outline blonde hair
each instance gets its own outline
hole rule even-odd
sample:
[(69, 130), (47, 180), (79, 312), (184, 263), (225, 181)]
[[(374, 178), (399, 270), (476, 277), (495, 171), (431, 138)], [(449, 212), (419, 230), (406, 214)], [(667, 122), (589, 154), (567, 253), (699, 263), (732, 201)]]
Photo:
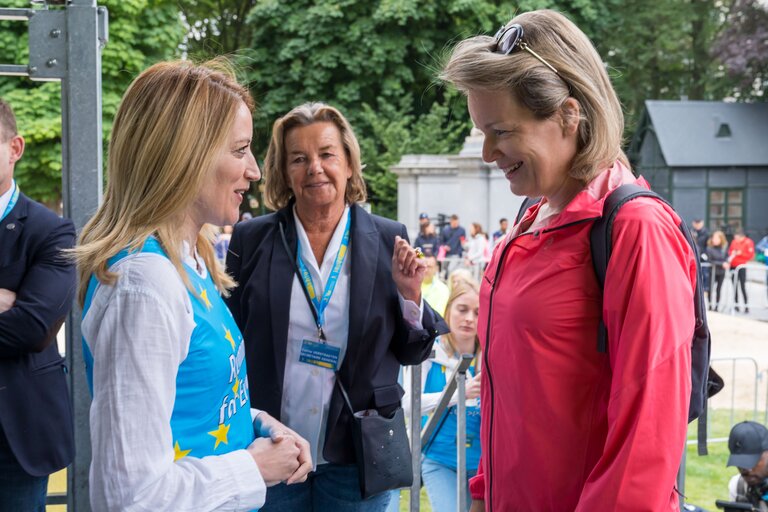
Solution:
[(273, 210), (277, 210), (286, 206), (294, 195), (289, 186), (286, 174), (286, 159), (285, 138), (292, 129), (311, 125), (315, 123), (326, 122), (334, 124), (339, 131), (341, 140), (352, 175), (346, 186), (345, 199), (346, 203), (364, 202), (367, 196), (365, 183), (362, 176), (361, 154), (358, 141), (347, 119), (336, 108), (320, 102), (311, 102), (297, 106), (273, 124), (271, 141), (268, 148), (263, 167), (264, 183), (264, 201), (266, 206)]
[[(138, 250), (150, 236), (156, 237), (188, 288), (193, 291), (180, 257), (183, 239), (179, 227), (186, 213), (198, 196), (208, 176), (214, 171), (219, 151), (226, 143), (239, 105), (243, 103), (252, 111), (254, 106), (248, 90), (237, 83), (234, 72), (226, 60), (218, 59), (199, 65), (186, 61), (162, 62), (149, 67), (132, 82), (122, 99), (114, 120), (109, 146), (107, 187), (103, 202), (81, 233), (78, 246), (72, 252), (77, 262), (79, 279), (78, 300), (83, 304), (90, 277), (94, 274), (101, 283), (113, 285), (119, 276), (108, 270), (108, 259), (124, 249)], [(235, 284), (216, 259), (212, 245), (216, 229), (206, 225), (197, 236), (196, 247), (206, 265), (217, 288), (224, 294)]]
[(624, 118), (621, 106), (601, 59), (591, 42), (581, 30), (563, 15), (551, 10), (538, 10), (518, 15), (507, 24), (518, 24), (523, 27), (525, 43), (557, 70), (557, 75), (527, 52), (519, 49), (507, 55), (495, 52), (495, 38), (487, 36), (476, 36), (460, 42), (454, 47), (438, 78), (455, 85), (464, 95), (473, 90), (495, 91), (506, 90), (538, 119), (547, 119), (563, 111), (564, 103), (572, 96), (580, 105), (577, 153), (572, 164), (570, 176), (586, 184), (618, 159), (629, 167), (628, 159), (621, 149), (624, 126)]
[[(728, 245), (727, 239), (723, 231), (719, 230), (715, 230), (709, 238), (707, 242), (707, 246), (712, 247), (717, 247), (723, 249)], [(714, 241), (714, 237), (719, 235), (720, 239), (720, 244), (715, 246)]]
[[(479, 285), (474, 279), (462, 280), (456, 282), (451, 290), (444, 314), (445, 320), (449, 328), (451, 327), (450, 323), (451, 309), (455, 301), (460, 297), (468, 293), (474, 293), (479, 296)], [(443, 348), (450, 357), (454, 356), (458, 350), (456, 343), (451, 332), (450, 332), (440, 338)], [(479, 338), (475, 333), (475, 353), (477, 353), (479, 345)]]
[(449, 289), (451, 290), (460, 283), (464, 282), (473, 283), (475, 282), (472, 273), (469, 269), (465, 268), (457, 268), (450, 273), (448, 277), (448, 281)]

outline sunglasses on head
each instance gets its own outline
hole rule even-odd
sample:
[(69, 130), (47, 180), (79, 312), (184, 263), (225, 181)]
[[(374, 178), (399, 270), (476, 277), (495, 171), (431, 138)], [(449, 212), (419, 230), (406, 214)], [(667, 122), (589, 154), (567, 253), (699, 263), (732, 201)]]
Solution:
[(493, 52), (508, 55), (513, 52), (518, 48), (529, 53), (539, 61), (546, 66), (556, 74), (560, 76), (559, 72), (548, 62), (534, 51), (530, 47), (523, 39), (524, 34), (523, 27), (518, 24), (512, 24), (508, 26), (502, 26), (496, 34)]

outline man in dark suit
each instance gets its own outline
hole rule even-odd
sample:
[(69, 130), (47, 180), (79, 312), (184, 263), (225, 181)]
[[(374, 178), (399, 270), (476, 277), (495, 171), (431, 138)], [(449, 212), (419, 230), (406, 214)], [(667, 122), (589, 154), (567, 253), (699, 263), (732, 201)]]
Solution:
[(21, 194), (13, 178), (14, 166), (24, 152), (24, 140), (17, 132), (15, 118), (9, 105), (0, 98), (0, 512), (44, 511), (48, 478), (50, 474), (67, 466), (73, 460), (74, 444), (71, 406), (65, 377), (66, 367), (55, 342), (57, 333), (71, 307), (76, 282), (74, 265), (62, 257), (61, 250), (74, 246), (75, 230), (71, 221), (62, 219), (46, 208)]

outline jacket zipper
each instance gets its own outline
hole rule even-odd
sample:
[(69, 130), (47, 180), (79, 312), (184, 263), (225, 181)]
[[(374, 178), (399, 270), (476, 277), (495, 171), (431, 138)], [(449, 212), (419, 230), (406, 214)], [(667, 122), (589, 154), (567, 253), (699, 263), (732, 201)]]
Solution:
[(576, 221), (551, 229), (538, 230), (519, 234), (505, 245), (500, 255), (489, 298), (488, 315), (486, 334), (487, 340), (486, 348), (483, 355), (484, 361), (484, 370), (488, 378), (491, 402), (489, 433), (488, 448), (487, 454), (489, 471), (487, 476), (489, 481), (488, 504), (485, 510), (493, 511), (493, 468), (492, 464), (493, 460), (493, 448), (492, 450), (495, 404), (492, 372), (489, 363), (489, 358), (491, 346), (491, 322), (493, 310), (493, 298), (505, 259), (508, 250), (516, 240), (524, 236), (529, 235), (537, 236), (542, 233), (547, 233), (586, 222), (593, 222), (600, 217), (594, 217)]

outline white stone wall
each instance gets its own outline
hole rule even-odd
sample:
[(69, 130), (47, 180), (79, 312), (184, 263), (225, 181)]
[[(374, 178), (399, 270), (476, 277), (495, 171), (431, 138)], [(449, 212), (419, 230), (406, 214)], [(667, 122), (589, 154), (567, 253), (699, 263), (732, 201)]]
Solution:
[(523, 198), (512, 194), (507, 181), (496, 165), (483, 162), (481, 156), (483, 135), (475, 129), (467, 138), (459, 155), (404, 155), (399, 163), (390, 169), (398, 176), (398, 220), (407, 226), (412, 240), (418, 234), (418, 214), (426, 211), (435, 222), (439, 213), (449, 216), (454, 213), (459, 216), (461, 225), (468, 229), (471, 222), (479, 222), (489, 235), (498, 229), (498, 220), (502, 217), (507, 217), (512, 225)]

